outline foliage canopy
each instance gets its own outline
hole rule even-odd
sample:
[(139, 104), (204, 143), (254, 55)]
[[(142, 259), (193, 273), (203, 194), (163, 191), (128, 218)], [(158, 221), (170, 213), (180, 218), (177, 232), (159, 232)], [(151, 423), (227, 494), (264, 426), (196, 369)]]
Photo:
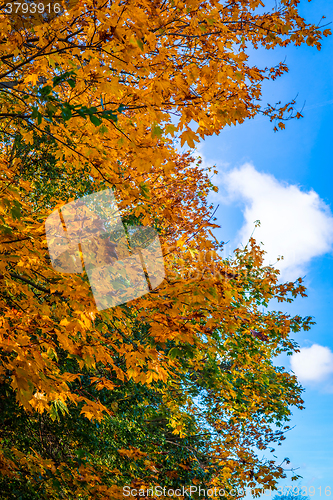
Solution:
[[(212, 231), (216, 225), (206, 196), (213, 187), (208, 171), (187, 152), (178, 153), (175, 140), (192, 148), (201, 139), (262, 113), (283, 129), (285, 119), (302, 116), (293, 110), (295, 102), (262, 108), (260, 103), (262, 82), (275, 79), (289, 69), (284, 63), (262, 69), (250, 63), (250, 49), (306, 44), (320, 48), (320, 40), (331, 32), (306, 22), (298, 12), (298, 0), (282, 0), (275, 9), (266, 10), (267, 2), (245, 0), (228, 2), (195, 0), (177, 1), (120, 0), (112, 2), (80, 0), (67, 14), (32, 28), (17, 30), (6, 17), (0, 17), (0, 106), (1, 128), (0, 281), (0, 405), (1, 409), (0, 488), (7, 499), (58, 499), (123, 498), (122, 487), (127, 484), (134, 486), (202, 484), (230, 488), (275, 486), (285, 470), (272, 459), (260, 458), (257, 452), (283, 440), (292, 405), (302, 409), (301, 388), (294, 376), (272, 363), (280, 352), (294, 353), (298, 346), (289, 334), (311, 326), (311, 318), (292, 317), (266, 308), (270, 300), (289, 301), (305, 291), (301, 278), (294, 283), (278, 284), (278, 271), (263, 265), (263, 253), (253, 239), (231, 259), (221, 258), (222, 244), (215, 240)], [(125, 223), (156, 227), (164, 249), (166, 280), (152, 293), (107, 311), (97, 312), (86, 275), (61, 275), (52, 268), (47, 250), (44, 223), (51, 211), (72, 199), (112, 186)]]

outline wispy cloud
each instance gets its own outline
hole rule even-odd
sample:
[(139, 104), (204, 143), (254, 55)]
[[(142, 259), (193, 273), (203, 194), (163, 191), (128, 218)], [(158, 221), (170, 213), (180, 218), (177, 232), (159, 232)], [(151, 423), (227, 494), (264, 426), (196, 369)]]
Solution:
[(311, 259), (331, 251), (333, 246), (333, 217), (330, 209), (314, 190), (306, 191), (302, 190), (297, 186), (278, 181), (273, 175), (268, 174), (257, 171), (253, 165), (247, 163), (240, 167), (225, 172), (219, 175), (218, 180), (220, 192), (217, 196), (219, 202), (229, 204), (242, 204), (244, 223), (235, 238), (236, 245), (246, 243), (254, 228), (254, 221), (260, 220), (261, 226), (256, 229), (254, 235), (257, 242), (263, 242), (263, 248), (266, 252), (265, 264), (274, 264), (279, 256), (285, 257), (275, 265), (281, 270), (281, 278), (288, 280), (293, 280), (305, 274), (307, 265)]
[(310, 347), (304, 347), (300, 349), (300, 352), (292, 354), (290, 362), (292, 370), (301, 382), (320, 382), (326, 379), (329, 375), (333, 373), (333, 352), (327, 347), (318, 344), (314, 344)]

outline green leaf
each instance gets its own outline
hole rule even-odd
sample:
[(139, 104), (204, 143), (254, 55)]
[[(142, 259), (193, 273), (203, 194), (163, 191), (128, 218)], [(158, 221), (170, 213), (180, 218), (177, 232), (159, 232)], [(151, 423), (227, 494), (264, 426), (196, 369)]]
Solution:
[(85, 106), (81, 108), (76, 110), (76, 111), (79, 115), (85, 119), (87, 118), (87, 111), (88, 107), (87, 109)]
[(49, 117), (52, 118), (57, 109), (57, 107), (53, 104), (49, 102), (48, 102), (46, 106), (46, 112)]
[(76, 81), (75, 80), (70, 78), (70, 79), (67, 80), (67, 83), (71, 86), (69, 87), (74, 88), (76, 84)]
[(10, 211), (13, 218), (16, 219), (20, 219), (22, 215), (21, 212), (21, 207), (19, 203), (18, 203), (16, 199), (14, 202), (14, 206), (12, 207)]
[(33, 118), (33, 119), (37, 117), (38, 115), (38, 108), (35, 106), (33, 106), (32, 109), (33, 110), (31, 114), (31, 118)]
[(208, 289), (212, 296), (216, 299), (218, 298), (217, 292), (215, 287), (211, 287)]
[(136, 40), (137, 44), (142, 51), (143, 51), (144, 46), (142, 41), (139, 39)]
[(142, 194), (145, 198), (149, 199), (149, 186), (143, 183), (140, 184), (140, 189)]
[(168, 357), (169, 355), (170, 359), (174, 359), (178, 356), (179, 357), (183, 356), (183, 353), (181, 349), (174, 347), (172, 348), (171, 348), (168, 354)]
[(56, 408), (54, 404), (53, 404), (50, 409), (49, 412), (50, 418), (53, 420), (51, 421), (59, 420), (59, 416)]
[(63, 415), (65, 415), (65, 413), (69, 414), (68, 408), (66, 404), (62, 401), (60, 400), (55, 401), (55, 403), (60, 410)]
[(99, 129), (99, 133), (103, 134), (107, 132), (108, 130), (108, 128), (103, 124)]
[(72, 112), (70, 106), (68, 104), (64, 104), (66, 105), (62, 106), (62, 110), (61, 112), (62, 116), (65, 121), (69, 120), (72, 116)]
[(95, 115), (91, 114), (90, 116), (89, 114), (90, 121), (96, 126), (98, 126), (102, 124), (102, 120), (101, 120)]
[(81, 458), (85, 455), (85, 451), (82, 449), (79, 449), (75, 450), (76, 453), (79, 458)]
[(60, 490), (62, 487), (61, 483), (58, 479), (54, 478), (52, 480), (53, 485), (56, 489), (56, 490), (60, 491)]
[(108, 118), (115, 122), (117, 122), (118, 118), (116, 114), (114, 114), (114, 112), (110, 110), (104, 110), (101, 115), (104, 117)]
[(49, 95), (52, 90), (52, 87), (48, 85), (44, 87), (43, 87), (39, 90), (39, 94), (40, 93), (42, 97), (45, 97)]
[(158, 136), (156, 137), (161, 137), (162, 133), (163, 133), (163, 129), (160, 127), (156, 125), (155, 124), (152, 128), (152, 137)]
[(74, 81), (74, 85), (75, 87), (75, 80), (70, 76), (76, 76), (75, 72), (72, 70), (73, 71), (68, 71), (64, 73), (61, 75), (55, 76), (53, 79), (53, 88), (59, 84), (65, 81), (67, 81), (72, 88), (73, 88), (72, 84), (73, 84)]
[(1, 224), (3, 225), (0, 225), (0, 232), (4, 233), (2, 234), (8, 235), (12, 234), (13, 230), (12, 232), (12, 229), (10, 228), (11, 227), (5, 224)]

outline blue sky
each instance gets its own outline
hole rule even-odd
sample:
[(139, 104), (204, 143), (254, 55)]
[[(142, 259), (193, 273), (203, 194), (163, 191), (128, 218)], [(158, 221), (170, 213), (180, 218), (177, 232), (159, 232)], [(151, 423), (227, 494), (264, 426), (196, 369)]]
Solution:
[[(289, 370), (293, 370), (306, 390), (303, 396), (306, 410), (295, 410), (290, 425), (296, 427), (287, 434), (287, 438), (277, 451), (279, 458), (290, 457), (291, 463), (304, 478), (299, 482), (282, 481), (281, 486), (302, 484), (313, 499), (333, 497), (333, 328), (332, 323), (333, 301), (333, 150), (332, 118), (333, 112), (333, 36), (323, 40), (322, 51), (308, 47), (289, 47), (272, 51), (257, 51), (251, 56), (260, 65), (273, 65), (286, 58), (290, 71), (274, 82), (265, 84), (263, 103), (288, 102), (297, 95), (297, 109), (301, 110), (305, 100), (304, 118), (287, 122), (285, 130), (276, 133), (268, 119), (260, 116), (243, 124), (226, 128), (217, 136), (208, 137), (196, 148), (206, 165), (217, 165), (219, 173), (214, 179), (220, 190), (210, 198), (215, 205), (220, 204), (216, 217), (221, 227), (216, 233), (220, 240), (230, 241), (225, 250), (228, 255), (241, 243), (245, 244), (253, 229), (255, 220), (260, 219), (261, 225), (254, 233), (256, 240), (263, 241), (269, 263), (275, 262), (278, 255), (284, 255), (284, 260), (280, 261), (282, 276), (287, 280), (305, 276), (308, 297), (298, 299), (292, 304), (274, 306), (293, 315), (314, 316), (316, 323), (309, 332), (302, 332), (294, 335), (301, 348), (300, 354), (279, 360)], [(322, 15), (327, 16), (325, 22), (333, 21), (333, 3), (329, 0), (314, 0), (310, 3), (302, 0), (300, 10), (309, 22), (319, 22)]]

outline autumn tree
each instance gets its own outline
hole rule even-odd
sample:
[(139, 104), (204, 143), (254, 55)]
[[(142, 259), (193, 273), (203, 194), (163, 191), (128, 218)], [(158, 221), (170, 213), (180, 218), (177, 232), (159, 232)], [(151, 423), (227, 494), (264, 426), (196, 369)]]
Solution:
[[(262, 108), (260, 102), (262, 81), (276, 78), (288, 70), (284, 62), (265, 69), (250, 64), (249, 49), (306, 44), (320, 48), (321, 39), (330, 32), (307, 22), (299, 15), (296, 1), (284, 0), (271, 11), (258, 1), (208, 2), (190, 0), (185, 2), (167, 1), (78, 1), (64, 14), (47, 23), (18, 26), (7, 16), (2, 16), (0, 39), (1, 195), (1, 320), (0, 335), (1, 357), (1, 486), (8, 498), (123, 498), (122, 487), (126, 484), (137, 486), (195, 484), (224, 487), (226, 491), (247, 486), (274, 487), (285, 471), (271, 459), (260, 459), (257, 452), (283, 440), (292, 405), (302, 408), (301, 389), (295, 377), (272, 363), (280, 352), (294, 353), (298, 346), (289, 333), (309, 328), (312, 320), (265, 309), (270, 299), (289, 300), (306, 292), (301, 282), (278, 284), (277, 270), (263, 266), (263, 253), (252, 238), (245, 250), (237, 250), (233, 259), (223, 259), (212, 231), (217, 226), (206, 196), (213, 187), (208, 173), (188, 153), (178, 154), (175, 141), (193, 148), (199, 140), (262, 113), (282, 129), (287, 118), (302, 116), (293, 110), (295, 102)], [(156, 227), (164, 250), (166, 280), (152, 293), (105, 311), (97, 312), (86, 274), (60, 274), (52, 268), (47, 248), (44, 223), (51, 211), (74, 198), (107, 188), (113, 188), (124, 223)]]

